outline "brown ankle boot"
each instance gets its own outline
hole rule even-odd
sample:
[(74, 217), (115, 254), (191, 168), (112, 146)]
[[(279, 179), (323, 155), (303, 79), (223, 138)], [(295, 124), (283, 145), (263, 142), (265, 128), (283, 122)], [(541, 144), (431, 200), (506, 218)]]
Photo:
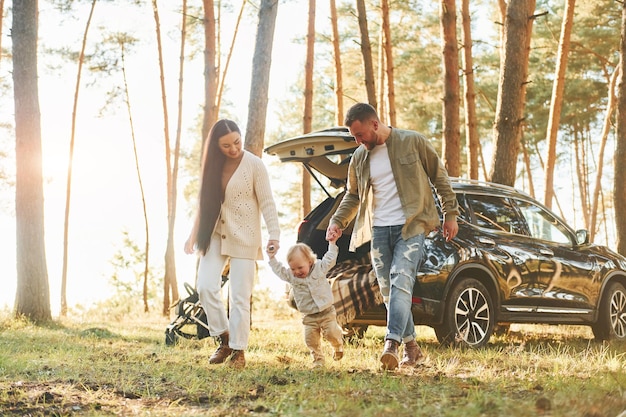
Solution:
[(232, 352), (232, 349), (228, 346), (229, 340), (229, 334), (230, 333), (226, 332), (219, 336), (220, 344), (217, 349), (209, 359), (209, 364), (220, 364), (224, 362), (229, 356)]
[(229, 361), (227, 365), (234, 368), (239, 369), (241, 369), (245, 367), (245, 358), (244, 351), (242, 350), (232, 350), (232, 354)]
[(380, 360), (382, 364), (381, 367), (385, 370), (393, 370), (397, 368), (399, 363), (398, 352), (398, 348), (399, 344), (397, 341), (390, 339), (385, 340), (385, 345), (383, 353), (381, 356)]
[(415, 340), (405, 343), (403, 358), (401, 362), (400, 361), (400, 366), (405, 366), (412, 367), (416, 366), (423, 357), (422, 351)]

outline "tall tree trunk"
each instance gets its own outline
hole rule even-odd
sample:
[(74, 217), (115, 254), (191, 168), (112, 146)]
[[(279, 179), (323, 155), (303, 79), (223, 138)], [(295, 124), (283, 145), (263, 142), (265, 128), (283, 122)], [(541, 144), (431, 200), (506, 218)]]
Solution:
[(507, 4), (506, 0), (497, 0), (500, 17), (499, 33), (500, 45), (499, 51), (500, 55), (500, 60), (502, 60), (504, 56), (505, 44), (505, 28), (506, 14)]
[(37, 0), (13, 1), (12, 39), (14, 104), (16, 145), (16, 186), (15, 184), (17, 286), (15, 306), (16, 317), (24, 316), (36, 322), (43, 322), (51, 320), (50, 297), (44, 235), (44, 206), (42, 164), (42, 145), (38, 88), (37, 55), (38, 25), (38, 15)]
[(528, 192), (530, 196), (534, 198), (535, 194), (534, 189), (534, 183), (531, 166), (530, 157), (527, 146), (523, 146), (525, 141), (523, 135), (522, 136), (521, 140), (522, 148), (523, 158), (526, 169), (528, 180)]
[[(174, 233), (177, 207), (177, 184), (182, 128), (184, 71), (187, 19), (187, 0), (182, 0), (180, 53), (179, 60), (177, 128), (172, 162), (171, 183), (171, 188), (168, 188), (168, 235), (165, 256), (165, 274), (164, 281), (168, 282), (171, 289), (171, 300), (174, 301), (179, 299), (175, 262), (175, 237)], [(163, 315), (169, 315), (169, 306), (166, 312), (164, 303)], [(166, 158), (169, 158), (168, 151), (169, 147), (166, 151)]]
[(389, 13), (389, 0), (381, 0), (381, 8), (383, 25), (382, 26), (383, 38), (384, 42), (381, 46), (384, 52), (384, 61), (386, 70), (387, 88), (387, 96), (389, 120), (389, 125), (396, 126), (395, 86), (395, 84), (393, 50), (393, 44), (391, 36)]
[[(534, 144), (535, 150), (535, 154), (539, 162), (540, 167), (542, 171), (545, 170), (545, 163), (541, 155), (541, 152), (538, 147), (536, 141)], [(554, 200), (558, 207), (560, 216), (563, 218), (565, 218), (564, 214), (561, 208), (558, 200), (558, 196), (555, 196)], [(534, 198), (536, 198), (536, 197), (533, 190), (533, 194), (530, 195)], [(522, 133), (522, 138), (523, 136), (523, 131)], [(524, 143), (523, 141), (520, 143)], [(529, 146), (528, 144), (527, 142), (527, 146)], [(572, 188), (573, 190), (573, 186), (572, 184)]]
[(602, 190), (602, 186), (603, 162), (606, 145), (611, 128), (613, 117), (612, 117), (615, 106), (616, 99), (615, 94), (615, 89), (620, 70), (622, 69), (620, 64), (613, 73), (609, 84), (607, 109), (601, 136), (601, 144), (598, 157), (596, 177), (591, 205), (590, 222), (589, 226), (590, 236), (590, 240), (593, 242), (595, 238), (597, 227), (597, 221), (599, 197)]
[(387, 121), (385, 93), (386, 88), (385, 87), (386, 83), (385, 82), (386, 77), (385, 72), (385, 64), (384, 37), (383, 24), (379, 33), (379, 45), (381, 46), (378, 50), (378, 74), (377, 81), (378, 79), (377, 98), (378, 107), (377, 111), (379, 116), (379, 120), (384, 124), (389, 124)]
[(616, 249), (621, 255), (626, 255), (626, 194), (624, 191), (624, 184), (626, 184), (626, 82), (624, 78), (626, 73), (623, 68), (626, 57), (626, 2), (622, 2), (622, 16), (620, 46), (620, 66), (621, 68), (618, 85), (616, 144), (616, 148), (614, 156), (614, 190), (613, 188), (616, 229)]
[(271, 67), (271, 58), (276, 19), (279, 4), (278, 0), (261, 0), (259, 11), (259, 18), (252, 67), (251, 91), (249, 100), (247, 128), (245, 138), (245, 148), (260, 157), (263, 149), (267, 109), (270, 71)]
[[(309, 0), (306, 50), (305, 71), (304, 103), (303, 120), (303, 134), (310, 133), (312, 130), (313, 106), (313, 86), (315, 35), (316, 0)], [(303, 217), (311, 211), (311, 178), (309, 172), (302, 168), (302, 184), (301, 182), (302, 201), (301, 208)]]
[(216, 103), (216, 114), (219, 114), (226, 76), (227, 74), (231, 58), (234, 50), (235, 42), (237, 37), (239, 26), (240, 25), (247, 0), (243, 0), (238, 16), (233, 34), (233, 36), (230, 47), (227, 57), (223, 72), (219, 78), (219, 87), (217, 92)]
[(580, 196), (579, 201), (579, 205), (581, 209), (585, 226), (585, 228), (589, 228), (589, 220), (588, 173), (587, 158), (585, 150), (584, 135), (582, 132), (575, 132), (573, 141), (575, 150), (574, 154), (575, 158), (575, 164), (578, 182), (579, 192)]
[(552, 208), (552, 201), (554, 194), (554, 170), (556, 162), (556, 155), (557, 137), (560, 121), (565, 83), (565, 74), (567, 66), (571, 34), (573, 23), (575, 4), (575, 0), (565, 0), (565, 7), (560, 38), (558, 47), (556, 67), (547, 131), (548, 151), (548, 155), (546, 169), (546, 177), (544, 203), (548, 208)]
[(148, 293), (149, 271), (149, 248), (150, 244), (149, 235), (149, 224), (147, 212), (147, 205), (145, 196), (145, 192), (142, 179), (138, 154), (132, 114), (132, 108), (130, 100), (130, 95), (127, 80), (125, 60), (125, 45), (126, 41), (124, 36), (120, 36), (118, 40), (121, 51), (121, 57), (123, 81), (123, 90), (124, 98), (129, 120), (135, 164), (142, 204), (144, 221), (145, 235), (145, 257), (143, 279), (143, 287), (142, 291), (143, 295), (144, 312), (149, 312)]
[(510, 2), (506, 10), (504, 46), (504, 54), (501, 59), (501, 66), (496, 113), (494, 128), (494, 142), (493, 163), (490, 174), (491, 181), (507, 185), (514, 186), (516, 175), (517, 158), (519, 153), (520, 139), (522, 128), (528, 69), (531, 36), (534, 17), (535, 0), (518, 0)]
[(217, 54), (216, 29), (214, 5), (214, 0), (203, 0), (205, 45), (204, 54), (204, 86), (205, 100), (203, 117), (202, 132), (203, 146), (210, 129), (217, 119), (218, 114), (216, 104), (217, 86), (218, 78), (217, 73), (216, 58)]
[(80, 54), (78, 60), (78, 69), (77, 73), (71, 121), (71, 132), (66, 187), (66, 193), (64, 225), (63, 258), (61, 285), (61, 304), (60, 315), (64, 317), (67, 315), (67, 300), (66, 296), (67, 290), (68, 249), (69, 237), (69, 222), (71, 194), (73, 159), (75, 142), (76, 125), (76, 121), (81, 78), (85, 54), (86, 44), (90, 26), (97, 0), (93, 0), (83, 36)]
[(359, 26), (360, 30), (361, 44), (361, 50), (364, 68), (364, 80), (369, 104), (376, 108), (378, 107), (377, 103), (374, 72), (372, 58), (371, 45), (369, 35), (365, 2), (364, 0), (356, 0)]
[(471, 30), (471, 17), (469, 9), (469, 0), (462, 0), (462, 10), (463, 58), (463, 73), (465, 78), (464, 89), (465, 107), (465, 128), (466, 144), (468, 163), (468, 169), (469, 179), (478, 180), (478, 163), (480, 147), (480, 143), (477, 126), (475, 97), (476, 97), (474, 82), (473, 61), (472, 48), (473, 44)]
[(455, 0), (440, 0), (440, 15), (441, 33), (443, 44), (442, 58), (443, 62), (444, 80), (443, 115), (443, 157), (449, 175), (456, 177), (461, 175), (460, 162), (460, 123), (459, 116), (460, 108), (459, 99), (460, 93), (458, 51), (456, 31), (456, 11)]
[[(173, 221), (171, 217), (174, 209), (173, 207), (174, 201), (171, 195), (173, 189), (172, 178), (172, 161), (169, 126), (169, 116), (165, 80), (164, 64), (162, 48), (160, 21), (157, 0), (152, 0), (158, 55), (158, 59), (163, 116), (164, 130), (164, 139), (166, 174), (166, 190), (168, 221), (168, 239), (166, 247), (165, 262), (164, 287), (162, 313), (165, 317), (168, 315), (172, 301), (178, 299), (178, 291), (174, 286), (176, 272), (172, 237), (169, 232), (170, 226)], [(146, 273), (144, 279), (144, 299), (147, 300), (148, 268), (148, 254), (146, 254)], [(146, 301), (144, 308), (147, 313), (149, 308)]]
[(336, 125), (341, 127), (343, 123), (344, 108), (343, 103), (343, 84), (342, 69), (340, 45), (340, 41), (338, 29), (338, 20), (335, 0), (330, 0), (331, 25), (332, 29), (332, 36), (333, 52), (335, 67), (335, 87)]

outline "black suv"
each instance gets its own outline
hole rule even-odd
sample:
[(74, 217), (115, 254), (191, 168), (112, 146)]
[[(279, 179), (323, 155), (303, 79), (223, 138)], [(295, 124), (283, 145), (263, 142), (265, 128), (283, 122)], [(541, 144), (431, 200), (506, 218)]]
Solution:
[[(615, 339), (626, 341), (626, 258), (605, 247), (589, 243), (587, 230), (574, 230), (547, 208), (526, 194), (513, 188), (493, 183), (450, 178), (460, 206), (459, 231), (454, 241), (446, 242), (438, 229), (427, 235), (425, 259), (419, 270), (414, 290), (412, 311), (416, 325), (427, 325), (433, 328), (439, 342), (445, 345), (453, 343), (473, 347), (481, 347), (487, 344), (495, 328), (506, 328), (511, 323), (531, 323), (589, 325), (598, 340)], [(277, 155), (282, 162), (292, 161), (303, 163), (328, 195), (301, 223), (298, 232), (298, 240), (309, 244), (320, 257), (326, 250), (325, 231), (329, 221), (343, 195), (350, 156), (357, 145), (347, 129), (340, 127), (316, 132), (282, 141), (265, 149), (265, 153)], [(369, 260), (369, 244), (348, 253), (350, 230), (346, 230), (339, 241), (340, 253), (337, 266), (328, 273), (332, 282), (339, 322), (345, 329), (358, 335), (363, 333), (369, 325), (385, 326), (386, 312)], [(333, 195), (319, 178), (319, 173), (330, 180), (330, 185), (338, 190)], [(432, 197), (439, 202), (434, 192)]]

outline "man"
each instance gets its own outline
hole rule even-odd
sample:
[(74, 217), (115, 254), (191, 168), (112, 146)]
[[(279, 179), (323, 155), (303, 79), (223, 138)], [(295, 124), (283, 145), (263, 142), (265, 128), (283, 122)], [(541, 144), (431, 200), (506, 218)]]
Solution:
[[(442, 232), (447, 241), (453, 239), (458, 231), (457, 216), (459, 212), (455, 193), (452, 189), (446, 169), (435, 150), (425, 137), (414, 131), (397, 129), (381, 124), (375, 109), (367, 103), (357, 103), (349, 109), (344, 122), (359, 145), (352, 156), (349, 167), (346, 193), (330, 221), (327, 231), (327, 239), (338, 238), (356, 215), (350, 246), (350, 251), (371, 240), (371, 253), (372, 263), (387, 310), (387, 327), (384, 349), (380, 359), (383, 369), (392, 370), (400, 366), (415, 366), (422, 355), (415, 339), (415, 329), (411, 309), (413, 289), (417, 271), (423, 259), (425, 234), (440, 226), (439, 216), (430, 187), (432, 182), (441, 198), (445, 217)], [(398, 349), (401, 343), (405, 345), (402, 361), (399, 362)]]

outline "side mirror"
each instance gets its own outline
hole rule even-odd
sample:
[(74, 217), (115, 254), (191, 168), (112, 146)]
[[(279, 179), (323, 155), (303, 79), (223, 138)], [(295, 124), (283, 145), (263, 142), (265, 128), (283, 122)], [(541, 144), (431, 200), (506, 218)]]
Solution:
[(589, 242), (589, 235), (587, 230), (585, 229), (580, 229), (576, 231), (576, 236), (577, 244), (579, 245), (588, 244)]

